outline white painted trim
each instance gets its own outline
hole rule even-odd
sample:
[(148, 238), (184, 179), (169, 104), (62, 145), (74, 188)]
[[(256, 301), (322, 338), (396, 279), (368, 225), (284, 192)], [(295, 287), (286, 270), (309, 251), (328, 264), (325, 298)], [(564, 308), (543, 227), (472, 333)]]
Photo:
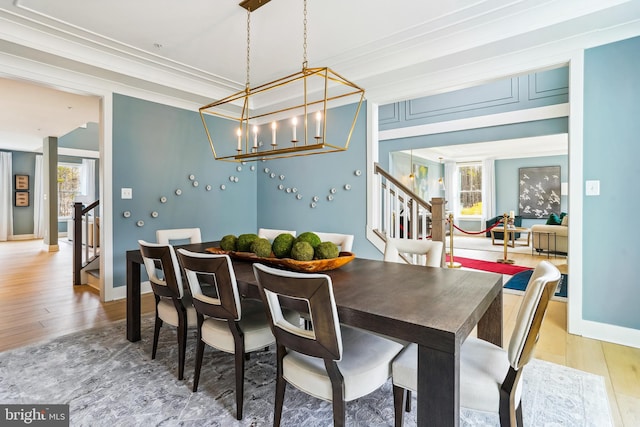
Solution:
[(379, 148), (378, 115), (378, 105), (367, 100), (367, 144), (366, 163), (367, 167), (366, 174), (367, 189), (366, 232), (367, 239), (382, 253), (384, 250), (384, 243), (373, 231), (374, 227), (373, 225), (379, 223), (379, 217), (380, 213), (378, 207), (380, 203), (380, 195), (377, 190), (378, 186), (376, 185), (377, 177), (374, 172), (374, 164), (378, 161), (379, 155), (378, 146)]
[[(120, 286), (112, 289), (111, 292), (111, 300), (115, 300), (126, 299), (127, 295), (126, 286)], [(141, 284), (141, 295), (153, 292), (149, 281), (142, 281)]]
[(581, 327), (581, 335), (585, 337), (632, 347), (636, 348), (640, 348), (640, 330), (586, 320), (582, 320)]
[(100, 153), (99, 151), (79, 149), (69, 148), (65, 148), (63, 147), (58, 149), (58, 155), (72, 156), (77, 157), (88, 158), (92, 158), (96, 159), (100, 158)]
[(582, 309), (583, 301), (583, 249), (582, 245), (583, 215), (583, 142), (584, 77), (584, 50), (579, 50), (574, 53), (570, 59), (569, 70), (569, 93), (570, 109), (569, 132), (569, 157), (568, 161), (569, 169), (569, 205), (568, 210), (570, 217), (568, 235), (568, 254), (572, 261), (568, 262), (571, 277), (568, 285), (567, 314), (567, 331), (573, 334), (582, 335), (584, 322)]
[(22, 234), (20, 235), (14, 235), (8, 236), (7, 240), (10, 241), (34, 240), (37, 237), (33, 234)]
[(100, 238), (102, 255), (100, 259), (100, 293), (102, 301), (110, 301), (114, 299), (113, 250), (114, 246), (113, 237), (113, 156), (112, 135), (113, 121), (113, 95), (110, 91), (101, 97), (100, 106), (99, 145), (101, 154), (99, 171), (100, 201), (100, 215), (102, 219), (102, 225), (100, 229)]
[(497, 126), (563, 117), (567, 117), (570, 111), (569, 104), (565, 103), (542, 107), (468, 118), (401, 128), (379, 131), (379, 141), (427, 135)]

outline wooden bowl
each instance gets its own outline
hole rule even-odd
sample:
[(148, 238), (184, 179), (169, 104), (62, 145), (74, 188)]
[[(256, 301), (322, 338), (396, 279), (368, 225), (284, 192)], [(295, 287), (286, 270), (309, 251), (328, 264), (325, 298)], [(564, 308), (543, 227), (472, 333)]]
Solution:
[(227, 254), (233, 258), (247, 261), (258, 262), (284, 267), (291, 270), (303, 272), (319, 272), (337, 269), (353, 260), (356, 256), (351, 252), (340, 252), (338, 258), (306, 261), (300, 261), (289, 258), (263, 257), (259, 257), (253, 253), (247, 252), (225, 251), (218, 247), (212, 247), (205, 250), (211, 253), (222, 254)]

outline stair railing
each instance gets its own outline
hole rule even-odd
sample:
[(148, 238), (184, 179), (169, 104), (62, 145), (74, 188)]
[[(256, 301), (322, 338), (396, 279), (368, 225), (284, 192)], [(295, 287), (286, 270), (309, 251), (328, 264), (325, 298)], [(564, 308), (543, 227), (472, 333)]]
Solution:
[(386, 242), (386, 238), (419, 239), (430, 238), (435, 241), (444, 241), (446, 234), (446, 222), (443, 198), (433, 198), (431, 203), (424, 200), (399, 180), (386, 171), (376, 163), (374, 169), (374, 176), (375, 180), (374, 191), (379, 192), (379, 206), (374, 207), (375, 211), (372, 227), (373, 231)]
[(99, 200), (97, 200), (86, 207), (80, 202), (74, 203), (73, 229), (73, 285), (81, 285), (81, 275), (82, 269), (99, 256), (99, 219), (98, 212)]

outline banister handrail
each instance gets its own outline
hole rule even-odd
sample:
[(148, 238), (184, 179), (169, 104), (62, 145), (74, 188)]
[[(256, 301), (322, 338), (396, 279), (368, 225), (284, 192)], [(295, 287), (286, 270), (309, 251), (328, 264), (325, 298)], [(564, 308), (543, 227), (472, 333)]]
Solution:
[(82, 209), (81, 213), (84, 215), (95, 208), (99, 205), (99, 200), (96, 200), (88, 206)]
[(378, 163), (374, 163), (374, 169), (375, 173), (380, 175), (384, 177), (391, 182), (405, 193), (411, 196), (411, 199), (415, 200), (418, 205), (423, 207), (431, 213), (432, 207), (431, 203), (424, 200), (401, 182), (382, 168)]

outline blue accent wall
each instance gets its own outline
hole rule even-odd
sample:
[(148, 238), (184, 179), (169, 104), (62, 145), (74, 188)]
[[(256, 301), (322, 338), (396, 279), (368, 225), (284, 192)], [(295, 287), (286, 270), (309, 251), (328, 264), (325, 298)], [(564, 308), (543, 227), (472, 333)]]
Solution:
[(59, 148), (69, 148), (86, 150), (99, 151), (99, 125), (96, 123), (87, 123), (86, 128), (80, 127), (65, 135), (59, 138)]
[[(256, 163), (259, 167), (257, 184), (258, 216), (258, 227), (295, 230), (299, 233), (306, 231), (315, 231), (354, 234), (353, 252), (359, 257), (377, 259), (381, 259), (382, 255), (366, 238), (366, 124), (365, 105), (362, 106), (348, 150), (343, 152), (309, 156), (292, 159), (279, 159)], [(327, 141), (334, 140), (336, 145), (343, 145), (344, 138), (340, 139), (350, 128), (355, 111), (355, 105), (348, 105), (328, 112), (328, 130)], [(309, 207), (314, 196), (318, 197), (315, 208)], [(297, 192), (286, 192), (287, 188), (291, 189), (296, 188)], [(362, 172), (360, 176), (355, 175), (356, 169)], [(351, 185), (351, 190), (344, 189), (345, 185)], [(299, 201), (296, 197), (297, 193), (303, 197)], [(333, 201), (328, 201), (327, 196), (333, 196)], [(283, 190), (277, 189), (280, 184), (284, 186)], [(270, 172), (265, 174), (264, 168), (268, 168)], [(275, 173), (275, 178), (270, 177), (271, 172)], [(336, 191), (331, 193), (333, 187)]]
[[(257, 223), (256, 170), (252, 171), (249, 164), (244, 165), (214, 160), (200, 117), (198, 113), (116, 94), (113, 100), (113, 197), (114, 287), (124, 286), (126, 281), (125, 256), (127, 250), (138, 249), (138, 239), (154, 242), (156, 229), (200, 227), (204, 242), (219, 239), (226, 234), (238, 234), (257, 231)], [(223, 119), (211, 118), (212, 122), (220, 124), (222, 131), (235, 136), (233, 124)], [(133, 199), (121, 199), (121, 188), (133, 188)], [(132, 213), (128, 219), (122, 215), (125, 211)], [(229, 177), (238, 177), (238, 182), (231, 182)], [(139, 220), (144, 221), (143, 228), (136, 225)], [(181, 189), (182, 195), (176, 195), (176, 189)], [(165, 204), (160, 201), (163, 195), (167, 200)], [(158, 212), (158, 217), (152, 217), (152, 212)], [(211, 185), (211, 190), (207, 191), (207, 185)], [(219, 188), (225, 184), (225, 191)], [(193, 186), (195, 180), (199, 186)]]
[(635, 265), (640, 258), (640, 248), (636, 233), (630, 231), (620, 224), (629, 224), (628, 217), (640, 211), (640, 200), (636, 186), (640, 176), (640, 146), (638, 142), (640, 133), (640, 53), (640, 36), (585, 51), (584, 90), (584, 180), (600, 180), (600, 196), (584, 196), (583, 239), (583, 317), (588, 320), (631, 328), (640, 329), (640, 292)]
[(379, 129), (383, 130), (414, 126), (445, 121), (533, 108), (568, 102), (568, 66), (497, 81), (478, 86), (426, 97), (384, 105), (379, 107)]

